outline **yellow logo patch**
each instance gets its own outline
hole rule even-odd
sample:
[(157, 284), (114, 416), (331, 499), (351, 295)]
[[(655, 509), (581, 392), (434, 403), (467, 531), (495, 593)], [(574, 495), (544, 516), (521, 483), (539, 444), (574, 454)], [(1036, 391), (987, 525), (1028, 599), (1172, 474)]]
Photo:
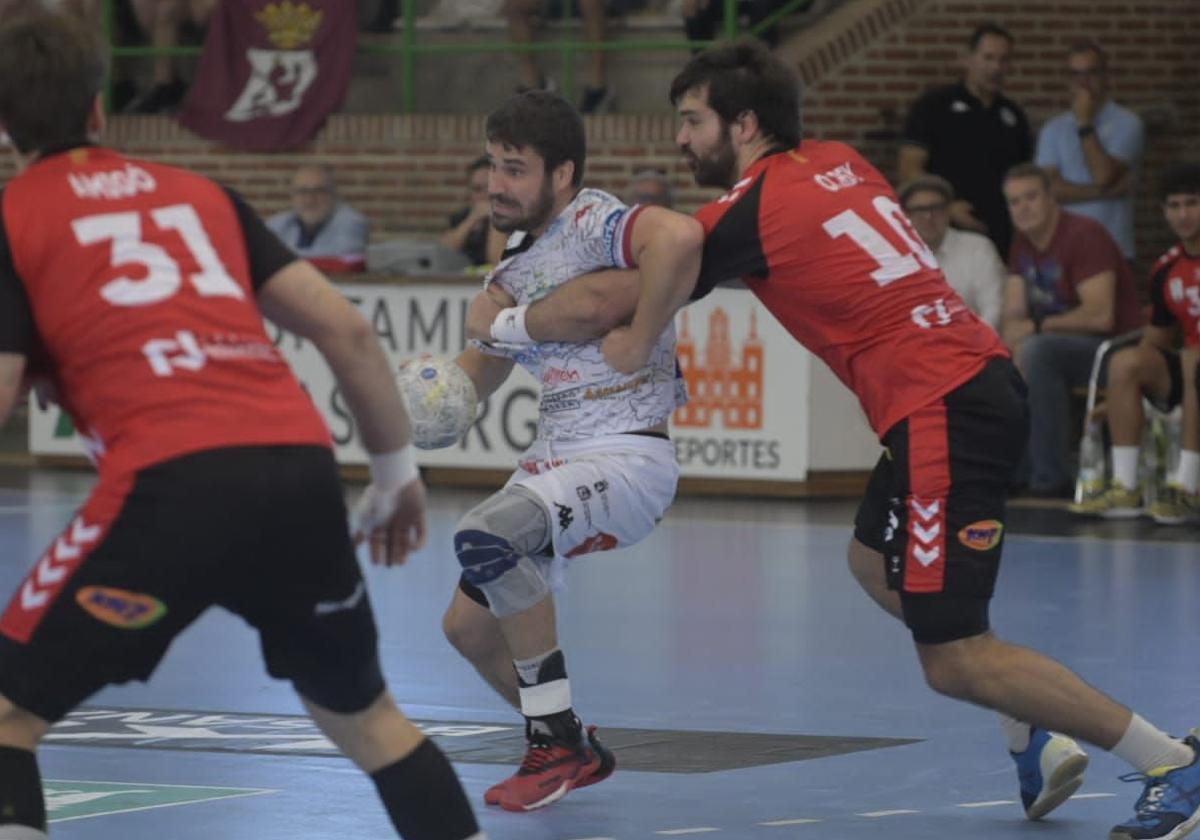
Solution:
[(1004, 526), (999, 520), (982, 520), (967, 525), (958, 532), (958, 539), (965, 546), (976, 551), (986, 551), (992, 549), (1000, 542)]
[(76, 595), (76, 602), (92, 616), (100, 621), (122, 629), (141, 629), (159, 620), (167, 611), (166, 605), (160, 600), (149, 595), (103, 586), (88, 586), (80, 589)]

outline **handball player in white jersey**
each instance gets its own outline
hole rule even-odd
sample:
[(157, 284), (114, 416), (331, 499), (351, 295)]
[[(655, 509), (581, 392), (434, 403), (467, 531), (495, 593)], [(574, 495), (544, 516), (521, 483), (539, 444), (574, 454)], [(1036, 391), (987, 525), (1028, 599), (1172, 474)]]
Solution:
[(466, 514), (458, 524), (453, 543), (463, 574), (443, 623), (447, 638), (526, 719), (527, 753), (517, 773), (486, 791), (485, 802), (513, 811), (534, 810), (612, 774), (616, 760), (574, 713), (563, 652), (558, 647), (550, 579), (567, 559), (631, 545), (649, 534), (673, 500), (679, 471), (667, 432), (670, 414), (687, 399), (676, 364), (674, 328), (660, 335), (646, 367), (627, 375), (607, 366), (598, 341), (531, 343), (524, 325), (526, 307), (568, 279), (590, 272), (638, 268), (643, 277), (697, 276), (703, 232), (695, 219), (657, 207), (627, 207), (609, 193), (581, 187), (586, 149), (582, 119), (565, 99), (544, 91), (518, 93), (488, 117), (486, 129), (492, 224), (510, 237), (503, 259), (488, 277), (475, 305), (503, 307), (492, 323), (489, 342), (475, 342), (456, 359), (474, 382), (480, 399), (490, 396), (519, 363), (541, 382), (538, 435), (506, 486)]

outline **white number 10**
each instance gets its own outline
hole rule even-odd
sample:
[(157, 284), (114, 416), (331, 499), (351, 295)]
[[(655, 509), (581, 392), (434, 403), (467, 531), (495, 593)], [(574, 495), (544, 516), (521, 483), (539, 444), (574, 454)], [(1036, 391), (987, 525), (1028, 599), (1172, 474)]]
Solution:
[(909, 253), (900, 253), (879, 230), (871, 225), (853, 210), (846, 210), (825, 222), (822, 226), (831, 237), (847, 235), (876, 261), (879, 267), (871, 273), (871, 277), (881, 287), (919, 271), (922, 265), (930, 269), (938, 268), (936, 257), (916, 232), (898, 204), (885, 196), (877, 196), (873, 201), (873, 207), (881, 218), (908, 245)]
[[(88, 216), (73, 221), (72, 228), (80, 244), (89, 245), (111, 240), (110, 260), (113, 267), (138, 263), (146, 268), (145, 277), (136, 280), (123, 275), (106, 283), (100, 290), (101, 296), (111, 304), (119, 306), (142, 306), (160, 302), (174, 295), (182, 284), (181, 268), (165, 249), (142, 238), (142, 218), (137, 210)], [(200, 295), (244, 299), (244, 292), (224, 266), (193, 207), (186, 203), (153, 209), (148, 215), (160, 229), (177, 231), (200, 269), (186, 278)]]

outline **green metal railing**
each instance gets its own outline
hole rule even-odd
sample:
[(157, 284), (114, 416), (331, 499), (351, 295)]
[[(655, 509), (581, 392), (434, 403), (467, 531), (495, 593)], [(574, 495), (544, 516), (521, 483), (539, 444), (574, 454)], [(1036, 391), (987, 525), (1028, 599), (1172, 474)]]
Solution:
[[(577, 52), (618, 52), (688, 50), (706, 47), (715, 42), (677, 39), (646, 39), (594, 42), (580, 41), (570, 38), (517, 45), (509, 40), (485, 40), (469, 43), (417, 43), (416, 0), (402, 0), (403, 28), (399, 42), (358, 44), (358, 53), (399, 55), (402, 65), (402, 113), (415, 111), (416, 93), (416, 64), (419, 56), (490, 53), (558, 52), (562, 66), (564, 94), (574, 99), (574, 60)], [(743, 32), (739, 31), (737, 0), (720, 0), (723, 4), (722, 38), (732, 39), (742, 34), (760, 36), (785, 17), (806, 10), (815, 0), (790, 0), (763, 20)], [(128, 58), (161, 56), (198, 56), (203, 48), (194, 46), (162, 48), (150, 46), (132, 47), (115, 45), (115, 0), (104, 0), (104, 28), (113, 58)], [(572, 0), (562, 0), (562, 20), (569, 21), (572, 10)]]

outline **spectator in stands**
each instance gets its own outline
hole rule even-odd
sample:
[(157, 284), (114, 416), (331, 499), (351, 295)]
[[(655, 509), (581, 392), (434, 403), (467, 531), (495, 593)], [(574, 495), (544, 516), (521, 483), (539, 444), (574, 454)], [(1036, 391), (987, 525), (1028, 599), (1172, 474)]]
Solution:
[[(1148, 512), (1159, 524), (1181, 524), (1200, 515), (1200, 405), (1198, 398), (1197, 356), (1200, 351), (1200, 163), (1174, 166), (1165, 173), (1160, 191), (1165, 219), (1178, 240), (1156, 263), (1151, 273), (1151, 319), (1138, 344), (1116, 351), (1109, 361), (1106, 395), (1106, 414), (1112, 442), (1111, 457), (1112, 477), (1108, 490), (1099, 496), (1072, 506), (1073, 512), (1112, 518), (1140, 515), (1144, 500), (1138, 485), (1138, 468), (1144, 420), (1143, 396), (1165, 412), (1183, 403), (1181, 452), (1178, 467)], [(1174, 351), (1182, 334), (1183, 350)]]
[(1007, 255), (1011, 236), (1011, 224), (1001, 187), (1005, 171), (1017, 164), (1030, 160), (1032, 152), (1031, 132), (1024, 110), (1000, 92), (1009, 69), (1014, 40), (1006, 30), (991, 22), (976, 27), (969, 40), (964, 60), (965, 75), (960, 83), (930, 90), (914, 102), (907, 117), (899, 153), (899, 183), (904, 183), (926, 172), (943, 177), (952, 184), (958, 197), (950, 207), (950, 222), (959, 228), (987, 234), (1002, 255)]
[(440, 244), (448, 249), (460, 252), (467, 256), (473, 266), (493, 265), (498, 262), (504, 248), (506, 237), (492, 227), (490, 220), (491, 204), (489, 194), (489, 158), (481, 156), (470, 163), (467, 169), (468, 204), (450, 216), (448, 228), (439, 238)]
[[(589, 54), (587, 79), (579, 109), (582, 114), (601, 114), (613, 110), (614, 98), (608, 87), (604, 52), (597, 50)], [(531, 44), (545, 0), (506, 0), (505, 9), (511, 42), (518, 45)], [(588, 42), (604, 42), (606, 35), (606, 0), (573, 0), (572, 5), (578, 8), (583, 21), (584, 39)], [(552, 85), (541, 72), (533, 52), (521, 51), (516, 54), (521, 85), (517, 89), (553, 89)]]
[(630, 181), (626, 201), (630, 205), (660, 206), (669, 209), (674, 208), (673, 192), (669, 178), (662, 172), (656, 169), (642, 169), (635, 172)]
[(1009, 278), (1006, 284), (1002, 333), (1028, 383), (1031, 420), (1028, 487), (1032, 494), (1053, 497), (1066, 494), (1072, 485), (1065, 462), (1069, 447), (1069, 399), (1071, 388), (1087, 385), (1096, 349), (1108, 337), (1135, 329), (1140, 322), (1131, 268), (1104, 227), (1092, 219), (1061, 210), (1053, 196), (1050, 178), (1043, 170), (1031, 163), (1015, 166), (1004, 178), (1003, 188), (1016, 231), (1009, 259)]
[(962, 296), (968, 307), (994, 328), (999, 329), (1007, 272), (992, 242), (981, 233), (950, 228), (950, 208), (955, 199), (953, 188), (946, 179), (933, 175), (923, 175), (905, 184), (899, 191), (900, 201), (917, 231), (933, 251), (951, 286)]
[[(199, 30), (207, 25), (218, 0), (129, 0), (139, 26), (153, 47), (167, 49), (178, 46), (185, 29)], [(188, 88), (179, 75), (175, 57), (168, 55), (157, 55), (152, 60), (151, 88), (131, 100), (122, 110), (127, 114), (151, 114), (173, 111), (180, 105)]]
[(364, 271), (370, 224), (363, 215), (339, 200), (332, 168), (325, 165), (305, 165), (296, 170), (292, 183), (292, 210), (272, 215), (266, 222), (279, 238), (299, 255), (330, 274)]
[(1102, 48), (1093, 41), (1083, 41), (1072, 46), (1066, 55), (1072, 107), (1045, 123), (1038, 138), (1036, 160), (1050, 175), (1057, 200), (1073, 212), (1093, 218), (1104, 226), (1116, 241), (1127, 259), (1134, 259), (1133, 194), (1144, 145), (1144, 129), (1141, 119), (1133, 112), (1115, 103), (1109, 96), (1108, 58)]
[[(725, 3), (721, 0), (683, 0), (681, 7), (686, 37), (690, 41), (709, 41), (715, 38), (719, 30), (723, 31)], [(740, 31), (755, 26), (784, 5), (785, 0), (738, 0), (736, 8)], [(778, 25), (772, 25), (758, 36), (773, 49), (778, 44), (779, 36)], [(696, 46), (692, 52), (699, 52), (701, 48)]]

